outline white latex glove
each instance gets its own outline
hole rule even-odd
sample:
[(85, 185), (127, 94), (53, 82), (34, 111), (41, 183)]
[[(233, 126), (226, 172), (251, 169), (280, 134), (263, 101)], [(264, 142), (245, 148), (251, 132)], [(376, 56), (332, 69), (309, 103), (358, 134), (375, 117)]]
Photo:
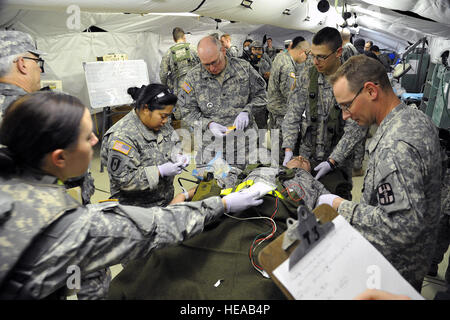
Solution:
[(217, 137), (224, 137), (228, 129), (226, 127), (215, 122), (211, 122), (209, 125), (209, 128), (214, 136)]
[(316, 207), (320, 206), (322, 204), (327, 204), (332, 207), (333, 207), (333, 201), (334, 199), (339, 197), (339, 196), (332, 194), (326, 194), (319, 196), (319, 197), (317, 201)]
[(329, 173), (332, 169), (331, 165), (326, 161), (324, 161), (322, 162), (314, 168), (315, 171), (319, 171), (318, 172), (315, 177), (316, 180), (318, 180), (322, 177)]
[(240, 112), (236, 118), (233, 124), (233, 126), (235, 126), (237, 130), (244, 130), (247, 126), (249, 122), (249, 117), (247, 112)]
[(177, 157), (177, 162), (181, 162), (182, 164), (182, 168), (184, 168), (188, 166), (191, 158), (189, 154), (178, 154)]
[(174, 176), (180, 174), (182, 171), (182, 167), (183, 163), (179, 161), (176, 163), (168, 162), (158, 166), (158, 169), (160, 173), (161, 177)]
[(283, 162), (283, 166), (287, 166), (285, 165), (292, 159), (293, 155), (293, 151), (287, 151), (286, 149), (285, 154), (284, 160)]

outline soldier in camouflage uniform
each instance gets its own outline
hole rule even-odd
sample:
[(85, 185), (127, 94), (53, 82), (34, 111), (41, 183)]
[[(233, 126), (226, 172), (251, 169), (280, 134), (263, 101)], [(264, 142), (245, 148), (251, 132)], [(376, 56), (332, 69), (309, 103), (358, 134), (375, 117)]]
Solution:
[(270, 129), (281, 129), (281, 124), (287, 111), (287, 100), (291, 91), (297, 86), (296, 77), (298, 64), (305, 62), (307, 58), (307, 53), (309, 50), (309, 44), (303, 37), (299, 36), (293, 40), (293, 48), (288, 52), (284, 52), (277, 55), (272, 65), (271, 72), (271, 76), (269, 80), (267, 96), (268, 96), (268, 101), (267, 108), (269, 111), (269, 124)]
[(43, 66), (43, 60), (38, 56), (46, 54), (36, 49), (32, 37), (28, 34), (18, 31), (0, 31), (0, 122), (1, 124), (2, 115), (5, 111), (6, 107), (19, 97), (29, 92), (40, 90), (40, 75), (43, 70), (40, 66)]
[[(7, 110), (0, 132), (0, 142), (3, 146), (0, 150), (0, 254), (0, 299), (63, 299), (71, 289), (76, 290), (91, 286), (97, 290), (92, 298), (103, 298), (108, 289), (107, 275), (103, 271), (109, 266), (147, 256), (157, 249), (180, 242), (202, 231), (205, 224), (222, 215), (224, 211), (236, 212), (261, 204), (262, 200), (256, 200), (257, 194), (236, 193), (223, 198), (213, 197), (202, 201), (175, 205), (164, 208), (157, 207), (145, 208), (121, 205), (115, 201), (83, 206), (67, 195), (61, 181), (86, 171), (93, 154), (92, 148), (98, 141), (92, 131), (92, 121), (89, 112), (77, 98), (63, 94), (48, 92), (38, 92), (22, 98)], [(96, 272), (100, 273), (99, 278), (92, 277)]]
[(271, 64), (267, 61), (268, 57), (263, 57), (263, 46), (261, 42), (259, 41), (253, 41), (250, 45), (250, 63), (266, 81), (267, 82), (269, 78), (270, 74)]
[[(250, 45), (250, 63), (261, 76), (265, 79), (266, 83), (266, 87), (269, 80), (270, 75), (271, 63), (269, 63), (270, 59), (268, 56), (263, 53), (263, 44), (259, 41), (253, 41)], [(264, 106), (259, 108), (255, 108), (253, 112), (255, 119), (257, 125), (259, 129), (266, 129), (267, 127), (268, 112), (266, 106)]]
[(236, 46), (231, 44), (231, 36), (228, 34), (223, 34), (220, 38), (222, 45), (226, 50), (226, 53), (227, 57), (237, 57), (239, 56), (239, 52), (237, 47)]
[[(215, 150), (208, 154), (208, 147), (221, 143), (227, 134), (227, 138), (235, 136), (247, 136), (252, 139), (257, 137), (257, 129), (254, 119), (253, 109), (265, 107), (266, 101), (265, 81), (248, 62), (238, 58), (229, 58), (225, 56), (225, 51), (220, 42), (209, 36), (199, 41), (198, 48), (199, 57), (202, 62), (190, 70), (186, 77), (178, 98), (183, 120), (191, 127), (201, 131), (201, 140), (196, 143), (198, 149), (196, 160), (197, 164), (208, 163), (215, 155)], [(234, 151), (234, 161), (226, 161), (231, 165), (243, 165), (248, 159), (243, 160), (242, 153), (237, 154), (237, 148), (230, 146)], [(227, 133), (230, 126), (236, 127), (235, 133)], [(245, 157), (249, 154), (246, 146)], [(210, 142), (214, 135), (214, 145)]]
[(335, 28), (325, 27), (315, 34), (312, 41), (311, 54), (315, 66), (303, 70), (299, 77), (300, 86), (296, 86), (288, 101), (288, 109), (282, 124), (282, 130), (283, 142), (282, 147), (285, 151), (284, 163), (288, 162), (295, 151), (294, 147), (300, 134), (300, 144), (299, 155), (303, 156), (308, 159), (316, 172), (315, 177), (324, 184), (327, 189), (334, 193), (339, 194), (347, 199), (351, 199), (353, 158), (354, 146), (363, 139), (367, 130), (359, 126), (351, 119), (344, 121), (341, 116), (341, 112), (335, 100), (331, 86), (328, 81), (328, 77), (334, 73), (342, 63), (340, 58), (342, 40), (340, 34)]
[[(361, 176), (364, 174), (363, 169), (363, 162), (365, 154), (365, 146), (366, 138), (365, 138), (355, 146), (354, 151), (354, 164), (352, 174), (352, 176)], [(340, 32), (342, 40), (342, 61), (345, 62), (351, 57), (359, 54), (358, 50), (355, 47), (350, 41), (351, 35), (350, 31), (348, 29), (344, 29)]]
[[(40, 90), (40, 76), (44, 69), (44, 60), (39, 57), (45, 53), (36, 49), (33, 39), (29, 34), (17, 31), (0, 31), (0, 125), (3, 114), (8, 106), (19, 97), (31, 92)], [(82, 176), (66, 181), (66, 188), (81, 187), (81, 197), (84, 204), (89, 203), (91, 197), (95, 191), (93, 178), (89, 171)]]
[(330, 79), (337, 102), (344, 111), (344, 118), (352, 117), (361, 126), (368, 126), (375, 123), (380, 126), (368, 145), (369, 160), (364, 179), (363, 193), (359, 204), (331, 195), (323, 195), (319, 198), (318, 205), (325, 203), (331, 205), (355, 228), (381, 252), (413, 287), (420, 292), (423, 279), (428, 270), (436, 241), (437, 227), (440, 216), (440, 203), (442, 174), (441, 163), (442, 158), (437, 129), (430, 119), (423, 113), (406, 105), (399, 100), (393, 91), (383, 65), (379, 62), (364, 55), (359, 55), (350, 58)]
[[(442, 166), (443, 172), (443, 178), (441, 192), (441, 216), (437, 239), (431, 265), (428, 271), (428, 276), (437, 276), (438, 270), (438, 264), (440, 264), (443, 259), (446, 252), (449, 248), (450, 242), (450, 131), (442, 128), (439, 131), (439, 135), (443, 152), (443, 162)], [(450, 285), (450, 256), (445, 275), (445, 281)]]
[[(196, 49), (186, 42), (186, 37), (184, 32), (181, 28), (177, 27), (172, 30), (173, 38), (176, 44), (169, 48), (163, 57), (161, 61), (159, 74), (161, 83), (168, 86), (176, 96), (180, 92), (182, 83), (184, 82), (184, 78), (189, 70), (194, 66), (199, 63), (199, 61)], [(177, 107), (174, 112), (175, 119), (180, 120), (180, 113)]]
[(267, 38), (267, 45), (264, 50), (264, 51), (269, 57), (273, 62), (277, 53), (276, 50), (277, 49), (272, 46), (272, 38), (268, 37), (270, 38)]
[(154, 206), (167, 206), (172, 200), (174, 196), (173, 180), (175, 175), (181, 173), (182, 168), (188, 165), (190, 156), (181, 154), (181, 146), (178, 134), (174, 130), (168, 121), (177, 100), (176, 96), (168, 91), (168, 87), (160, 84), (151, 84), (140, 88), (130, 88), (129, 92), (135, 102), (135, 108), (108, 130), (104, 135), (100, 154), (102, 163), (108, 170), (110, 181), (111, 197), (118, 199), (121, 204), (149, 207)]

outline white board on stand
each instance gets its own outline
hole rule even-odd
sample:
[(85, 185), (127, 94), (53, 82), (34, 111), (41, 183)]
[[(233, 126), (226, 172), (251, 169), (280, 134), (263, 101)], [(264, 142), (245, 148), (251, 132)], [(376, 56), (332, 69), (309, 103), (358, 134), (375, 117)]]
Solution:
[(131, 104), (133, 100), (126, 90), (131, 87), (139, 87), (149, 84), (149, 79), (147, 66), (145, 60), (125, 60), (123, 61), (112, 61), (90, 62), (83, 63), (90, 102), (92, 108), (101, 108), (115, 106), (127, 105)]

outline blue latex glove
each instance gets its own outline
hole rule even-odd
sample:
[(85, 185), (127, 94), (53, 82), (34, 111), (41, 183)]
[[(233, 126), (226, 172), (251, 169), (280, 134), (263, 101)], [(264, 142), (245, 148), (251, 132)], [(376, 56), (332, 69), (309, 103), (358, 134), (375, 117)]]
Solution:
[(209, 128), (214, 136), (217, 137), (224, 137), (228, 129), (226, 127), (215, 122), (211, 122), (209, 125)]
[(317, 201), (316, 207), (320, 206), (322, 204), (326, 204), (332, 207), (333, 207), (333, 201), (334, 199), (339, 197), (339, 196), (332, 194), (326, 194), (319, 196), (319, 197)]
[(285, 154), (284, 160), (283, 162), (283, 166), (287, 166), (285, 165), (291, 160), (293, 156), (293, 152), (291, 151), (287, 151), (286, 149)]
[(249, 122), (249, 117), (247, 112), (243, 112), (239, 113), (235, 120), (233, 124), (233, 126), (235, 126), (237, 130), (244, 130), (247, 126)]
[(318, 171), (318, 172), (315, 177), (316, 180), (318, 180), (322, 177), (329, 173), (332, 169), (331, 165), (327, 162), (329, 161), (324, 161), (322, 162), (314, 168), (314, 171)]
[(158, 169), (160, 173), (161, 177), (175, 176), (176, 175), (180, 174), (182, 171), (183, 166), (183, 162), (181, 161), (179, 161), (175, 163), (171, 162), (168, 162), (158, 166)]
[(251, 207), (261, 205), (264, 201), (261, 199), (259, 199), (260, 195), (258, 191), (252, 192), (235, 192), (228, 195), (224, 197), (226, 204), (226, 213), (233, 212), (238, 212), (243, 211)]

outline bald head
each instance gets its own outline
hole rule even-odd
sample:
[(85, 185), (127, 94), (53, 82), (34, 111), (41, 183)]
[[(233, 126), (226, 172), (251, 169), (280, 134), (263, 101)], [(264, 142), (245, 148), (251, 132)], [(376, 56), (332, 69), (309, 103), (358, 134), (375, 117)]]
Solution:
[(203, 66), (212, 74), (218, 74), (223, 71), (226, 65), (225, 52), (226, 49), (224, 48), (219, 40), (212, 36), (206, 36), (199, 41), (197, 48), (199, 58)]
[(346, 43), (350, 41), (351, 36), (351, 32), (347, 29), (342, 29), (340, 33), (341, 35), (342, 41)]
[(220, 41), (214, 37), (212, 36), (206, 36), (199, 41), (197, 47), (198, 53), (200, 56), (203, 52), (203, 54), (216, 53), (221, 49), (222, 45)]

